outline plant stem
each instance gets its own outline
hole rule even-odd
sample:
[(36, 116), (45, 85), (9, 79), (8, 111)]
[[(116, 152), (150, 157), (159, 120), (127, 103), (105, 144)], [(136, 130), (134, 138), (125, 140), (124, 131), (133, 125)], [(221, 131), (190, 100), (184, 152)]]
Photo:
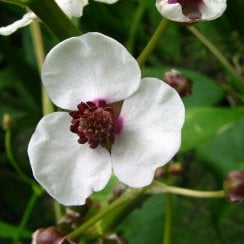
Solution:
[(79, 29), (74, 25), (73, 24), (63, 11), (62, 11), (54, 0), (29, 0), (27, 4), (30, 9), (42, 20), (56, 37), (61, 41), (67, 38), (75, 36), (81, 35), (81, 33)]
[(30, 199), (23, 215), (19, 226), (18, 229), (18, 231), (15, 237), (14, 238), (14, 243), (19, 243), (19, 239), (21, 236), (21, 234), (25, 227), (30, 217), (30, 216), (35, 204), (36, 203), (39, 196), (36, 191), (33, 191), (32, 195)]
[(161, 36), (166, 29), (168, 25), (169, 21), (168, 19), (164, 18), (162, 20), (154, 33), (146, 46), (143, 50), (142, 52), (137, 59), (137, 61), (141, 68), (142, 67), (143, 67), (146, 61), (158, 43), (160, 39)]
[(146, 3), (147, 2), (143, 0), (139, 0), (139, 4), (137, 8), (129, 30), (128, 38), (126, 46), (129, 51), (129, 52), (133, 53), (134, 46), (135, 40), (136, 35), (139, 24), (143, 16), (145, 9)]
[[(36, 55), (36, 60), (39, 72), (41, 73), (42, 65), (44, 61), (45, 55), (45, 54), (42, 35), (39, 22), (37, 20), (33, 20), (33, 21), (31, 24), (31, 33), (34, 47), (35, 57)], [(42, 109), (43, 115), (50, 114), (48, 113), (54, 112), (54, 108), (52, 103), (44, 87), (42, 85), (41, 89), (42, 95)]]
[(170, 193), (166, 193), (165, 196), (165, 214), (164, 228), (163, 239), (163, 244), (170, 244), (171, 242), (171, 235), (172, 217), (172, 195)]
[[(126, 192), (122, 196), (106, 207), (102, 209), (94, 216), (88, 220), (79, 227), (67, 235), (67, 238), (74, 240), (78, 238), (83, 234), (89, 229), (93, 227), (96, 233), (96, 227), (99, 227), (99, 222), (102, 218), (106, 218), (107, 216), (111, 217), (110, 213), (116, 210), (122, 211), (125, 209), (121, 207), (129, 204), (127, 202), (136, 202), (136, 199), (140, 199), (143, 195), (163, 193), (171, 194), (175, 194), (192, 197), (203, 198), (217, 198), (224, 197), (224, 190), (218, 191), (199, 191), (181, 188), (179, 187), (169, 186), (163, 183), (155, 181), (149, 186), (141, 189), (136, 189), (128, 188)], [(170, 230), (168, 225), (167, 234), (167, 240), (170, 240)], [(168, 204), (168, 208), (172, 208), (171, 207), (170, 199), (166, 200), (166, 204)], [(171, 216), (167, 216), (168, 220), (167, 225), (171, 224), (170, 222)], [(121, 212), (116, 211), (118, 212), (117, 214)], [(167, 210), (170, 211), (172, 210)]]
[(243, 77), (240, 76), (235, 69), (228, 61), (224, 56), (217, 48), (214, 44), (209, 41), (196, 27), (192, 26), (187, 28), (205, 45), (216, 58), (228, 72), (231, 75), (233, 84), (238, 89), (240, 88), (241, 91), (244, 91), (242, 84), (244, 84), (244, 80)]
[(202, 191), (187, 189), (173, 186), (169, 186), (165, 184), (160, 182), (154, 181), (151, 188), (149, 188), (149, 193), (169, 193), (174, 194), (191, 197), (200, 198), (221, 198), (225, 197), (224, 190), (214, 191)]
[(75, 239), (79, 237), (87, 230), (104, 217), (110, 213), (110, 212), (115, 210), (121, 206), (125, 205), (126, 204), (130, 201), (133, 201), (138, 198), (143, 194), (145, 193), (146, 189), (147, 188), (141, 189), (131, 189), (129, 188), (122, 196), (113, 202), (105, 208), (101, 209), (96, 215), (91, 218), (85, 223), (79, 227), (69, 234), (68, 233), (67, 238), (75, 240), (73, 239)]
[(56, 223), (59, 223), (57, 222), (61, 219), (62, 215), (62, 212), (61, 205), (56, 201), (55, 200), (53, 204), (54, 209), (55, 219), (56, 219)]
[[(42, 66), (44, 61), (45, 55), (43, 40), (40, 25), (38, 21), (34, 20), (31, 24), (31, 31), (34, 48), (34, 50), (36, 58), (37, 65), (40, 73), (41, 73)], [(54, 107), (43, 85), (41, 86), (42, 100), (42, 111), (43, 115), (46, 115), (50, 113), (54, 112)], [(58, 221), (61, 217), (62, 213), (60, 204), (55, 201), (53, 202), (54, 206), (54, 210), (56, 221)]]
[(23, 6), (27, 6), (25, 5), (27, 4), (29, 0), (1, 0), (2, 2), (6, 2), (19, 5), (23, 7)]
[(35, 184), (22, 170), (19, 166), (19, 165), (15, 159), (12, 152), (11, 143), (11, 130), (12, 129), (8, 128), (5, 133), (5, 146), (6, 154), (12, 166), (20, 176), (25, 182), (32, 185)]
[(168, 188), (167, 191), (171, 193), (180, 195), (192, 197), (199, 198), (223, 198), (225, 195), (223, 190), (215, 191), (200, 191), (188, 189), (185, 189), (177, 187), (171, 186), (166, 187)]

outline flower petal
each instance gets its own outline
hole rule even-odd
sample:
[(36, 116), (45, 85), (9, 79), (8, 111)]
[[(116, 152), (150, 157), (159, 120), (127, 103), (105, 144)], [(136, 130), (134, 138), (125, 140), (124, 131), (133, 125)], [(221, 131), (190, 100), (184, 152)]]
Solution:
[(161, 15), (170, 20), (180, 22), (187, 22), (192, 21), (192, 20), (188, 18), (183, 14), (181, 5), (178, 3), (168, 3), (168, 0), (156, 0), (156, 7), (160, 13)]
[(42, 118), (37, 127), (30, 141), (28, 148), (28, 152), (33, 173), (36, 179), (46, 190), (49, 194), (59, 202), (65, 205), (79, 205), (84, 204), (87, 197), (94, 191), (98, 191), (104, 188), (108, 181), (111, 175), (111, 161), (110, 156), (107, 150), (99, 147), (94, 150), (90, 148), (88, 144), (78, 144), (76, 135), (70, 132), (69, 127), (71, 118), (68, 113), (60, 112), (56, 112)]
[(200, 10), (202, 14), (202, 19), (205, 20), (212, 20), (217, 18), (221, 16), (225, 10), (227, 6), (226, 1), (227, 0), (204, 0), (204, 3), (201, 5)]
[[(170, 4), (168, 0), (156, 0), (156, 6), (161, 15), (173, 21), (184, 22), (191, 22), (194, 20), (190, 18), (189, 18), (183, 14), (182, 8), (181, 4), (176, 1), (172, 1)], [(201, 18), (201, 20), (212, 20), (217, 18), (222, 15), (225, 10), (227, 6), (226, 4), (226, 0), (203, 0), (202, 3), (199, 3), (199, 10)], [(191, 3), (194, 4), (196, 3)]]
[(60, 7), (65, 13), (69, 18), (75, 17), (79, 17), (82, 16), (83, 12), (83, 8), (88, 4), (88, 0), (56, 0), (57, 3)]
[(113, 145), (111, 154), (112, 158), (112, 166), (117, 177), (124, 183), (133, 187), (142, 187), (151, 183), (156, 168), (165, 164), (175, 155), (179, 148), (181, 141), (181, 130), (184, 120), (184, 106), (179, 96), (175, 90), (162, 81), (154, 78), (144, 78), (139, 88), (131, 97), (124, 101), (121, 112), (124, 123), (124, 127), (121, 133)]
[(20, 28), (24, 27), (30, 24), (31, 23), (33, 19), (37, 18), (37, 17), (33, 12), (29, 12), (24, 15), (23, 16), (20, 20), (15, 21), (15, 22), (7, 26), (3, 27), (0, 28), (0, 35), (4, 35), (5, 36), (10, 35), (16, 31)]
[(111, 38), (99, 33), (90, 33), (77, 37), (70, 38), (60, 43), (49, 52), (43, 66), (42, 76), (43, 82), (51, 98), (56, 105), (63, 108), (74, 110), (77, 104), (83, 101), (93, 101), (97, 99), (103, 99), (110, 103), (122, 100), (128, 97), (136, 91), (140, 82), (140, 70), (136, 61), (120, 43)]

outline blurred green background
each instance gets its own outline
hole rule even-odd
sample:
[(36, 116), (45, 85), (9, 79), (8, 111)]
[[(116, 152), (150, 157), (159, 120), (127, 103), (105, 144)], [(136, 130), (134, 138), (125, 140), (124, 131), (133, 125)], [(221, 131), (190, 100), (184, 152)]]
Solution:
[[(144, 77), (148, 76), (162, 78), (165, 72), (172, 68), (177, 69), (194, 81), (192, 96), (183, 99), (186, 107), (186, 120), (183, 132), (181, 148), (175, 159), (183, 163), (185, 170), (180, 176), (166, 176), (165, 180), (181, 187), (203, 190), (215, 190), (222, 189), (222, 183), (228, 172), (232, 170), (244, 170), (244, 108), (238, 96), (244, 98), (242, 93), (232, 85), (232, 80), (216, 59), (186, 27), (176, 23), (170, 22), (158, 45), (151, 55), (142, 71)], [(41, 83), (34, 54), (30, 28), (26, 27), (7, 37), (0, 36), (0, 119), (6, 113), (10, 114), (14, 121), (14, 125), (11, 129), (12, 137), (11, 143), (14, 157), (23, 171), (32, 178), (32, 174), (27, 155), (27, 147), (29, 139), (37, 123), (42, 116), (41, 107)], [(244, 212), (243, 204), (230, 204), (225, 199), (211, 200), (173, 196), (172, 244), (187, 244), (191, 243), (202, 244), (208, 243), (215, 244), (242, 244), (244, 239)], [(160, 22), (161, 18), (155, 7), (155, 0), (146, 0), (139, 24), (135, 32), (134, 38), (130, 40), (131, 26), (140, 1), (132, 0), (122, 0), (115, 4), (107, 5), (93, 1), (85, 8), (83, 17), (73, 20), (83, 33), (93, 31), (101, 32), (116, 39), (125, 45), (129, 45), (129, 49), (136, 58), (140, 54)], [(5, 149), (5, 131), (0, 129), (0, 243), (12, 243), (12, 239), (18, 232), (18, 228), (32, 193), (31, 187), (25, 183), (9, 162)], [(195, 26), (220, 50), (239, 73), (243, 75), (244, 57), (244, 14), (244, 2), (240, 0), (228, 1), (228, 6), (224, 15), (215, 21), (199, 23)], [(122, 222), (113, 230), (133, 244), (162, 243), (164, 216), (164, 195), (157, 195), (149, 198), (137, 208), (124, 217)], [(21, 243), (30, 243), (30, 234), (38, 228), (55, 225), (53, 202), (49, 196), (45, 194), (35, 203), (29, 220), (21, 234)], [(0, 26), (4, 26), (21, 17), (25, 10), (17, 6), (0, 2)], [(59, 42), (43, 24), (42, 29), (46, 52)], [(117, 182), (113, 179), (107, 189), (97, 195), (92, 196), (93, 201), (105, 202), (112, 197), (111, 189)], [(95, 239), (83, 239), (83, 242), (95, 243)], [(224, 89), (226, 83), (231, 87), (231, 91)]]

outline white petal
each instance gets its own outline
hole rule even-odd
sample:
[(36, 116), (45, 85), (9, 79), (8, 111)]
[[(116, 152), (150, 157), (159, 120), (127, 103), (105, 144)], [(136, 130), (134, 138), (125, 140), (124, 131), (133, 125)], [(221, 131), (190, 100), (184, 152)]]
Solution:
[(106, 3), (108, 4), (112, 4), (117, 2), (119, 0), (96, 0), (94, 1)]
[(184, 120), (185, 111), (183, 103), (175, 90), (162, 81), (154, 78), (144, 78), (139, 88), (131, 97), (124, 101), (121, 112), (124, 123), (124, 127), (121, 133), (116, 139), (112, 149), (112, 166), (117, 177), (124, 183), (132, 187), (142, 187), (151, 183), (156, 168), (165, 164), (175, 155), (179, 148), (181, 141), (181, 130)]
[(30, 141), (28, 148), (28, 152), (33, 173), (36, 179), (46, 190), (49, 194), (59, 202), (65, 205), (79, 205), (84, 204), (87, 197), (94, 191), (98, 191), (104, 188), (108, 181), (111, 175), (111, 161), (110, 156), (107, 150), (103, 148), (99, 148), (93, 149), (89, 148), (88, 144), (81, 145), (77, 143), (78, 136), (75, 134), (70, 132), (69, 129), (71, 117), (67, 113), (61, 112), (57, 112), (43, 117), (39, 123)]
[(52, 100), (58, 106), (67, 109), (74, 109), (78, 103), (100, 99), (104, 99), (109, 103), (119, 101), (128, 97), (136, 91), (140, 82), (140, 70), (136, 61), (120, 43), (111, 38), (99, 33), (90, 33), (77, 37), (70, 38), (60, 43), (49, 52), (43, 66), (42, 77), (43, 82)]
[(181, 5), (179, 3), (171, 4), (168, 3), (168, 0), (157, 0), (156, 3), (156, 7), (160, 13), (161, 15), (170, 20), (180, 22), (187, 22), (192, 21), (183, 14)]
[(28, 25), (32, 22), (33, 18), (34, 19), (38, 17), (32, 12), (30, 12), (26, 14), (19, 20), (18, 20), (11, 24), (5, 27), (1, 27), (0, 30), (0, 35), (4, 35), (5, 36), (10, 35), (16, 31), (20, 28), (24, 27)]
[[(183, 14), (181, 4), (177, 3), (168, 3), (168, 0), (156, 0), (156, 6), (161, 15), (173, 21), (184, 22), (192, 22), (192, 19), (191, 19), (187, 17)], [(215, 19), (222, 15), (225, 10), (227, 6), (226, 4), (226, 0), (203, 0), (203, 3), (199, 5), (199, 11), (201, 14), (201, 19), (204, 20), (210, 20)]]
[(60, 7), (65, 13), (69, 18), (75, 17), (79, 17), (82, 16), (83, 12), (83, 8), (88, 4), (88, 0), (56, 0), (57, 3)]
[(221, 16), (225, 10), (227, 6), (226, 4), (226, 0), (204, 0), (204, 4), (201, 5), (200, 10), (202, 14), (202, 19), (205, 20), (212, 20), (217, 18)]

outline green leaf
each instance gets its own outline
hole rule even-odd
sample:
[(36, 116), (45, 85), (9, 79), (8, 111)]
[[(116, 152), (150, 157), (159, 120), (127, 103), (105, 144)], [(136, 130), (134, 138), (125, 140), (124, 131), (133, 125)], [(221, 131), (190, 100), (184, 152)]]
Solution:
[(164, 213), (163, 195), (156, 195), (151, 197), (145, 202), (141, 208), (134, 211), (127, 217), (119, 227), (118, 230), (121, 234), (122, 231), (122, 236), (125, 236), (129, 243), (138, 244), (142, 244), (161, 243), (163, 233), (163, 229)]
[(37, 109), (37, 105), (35, 101), (30, 93), (25, 87), (23, 84), (23, 82), (16, 74), (12, 68), (6, 68), (5, 70), (1, 70), (0, 73), (0, 91), (4, 89), (14, 89), (21, 99), (21, 101), (16, 100), (16, 96), (15, 98), (11, 97), (8, 99), (13, 99), (13, 103), (15, 109), (17, 107), (16, 102), (19, 106), (20, 104), (23, 105), (28, 106), (30, 110), (36, 111)]
[(244, 118), (243, 118), (233, 123), (231, 123), (224, 127), (220, 130), (217, 136), (203, 144), (197, 149), (197, 156), (224, 178), (230, 171), (235, 170), (244, 170), (244, 153), (243, 149), (244, 145)]
[(197, 146), (209, 139), (215, 136), (219, 133), (225, 128), (235, 121), (242, 117), (244, 113), (244, 107), (234, 108), (235, 109), (229, 108), (211, 108), (205, 107), (207, 108), (190, 108), (186, 110), (186, 118), (182, 133), (182, 141), (181, 152), (183, 152), (192, 149)]
[[(3, 238), (11, 238), (15, 237), (18, 233), (18, 227), (11, 225), (2, 221), (0, 221), (0, 237)], [(21, 233), (21, 237), (27, 238), (31, 237), (31, 232), (30, 232), (26, 230), (25, 230)]]

